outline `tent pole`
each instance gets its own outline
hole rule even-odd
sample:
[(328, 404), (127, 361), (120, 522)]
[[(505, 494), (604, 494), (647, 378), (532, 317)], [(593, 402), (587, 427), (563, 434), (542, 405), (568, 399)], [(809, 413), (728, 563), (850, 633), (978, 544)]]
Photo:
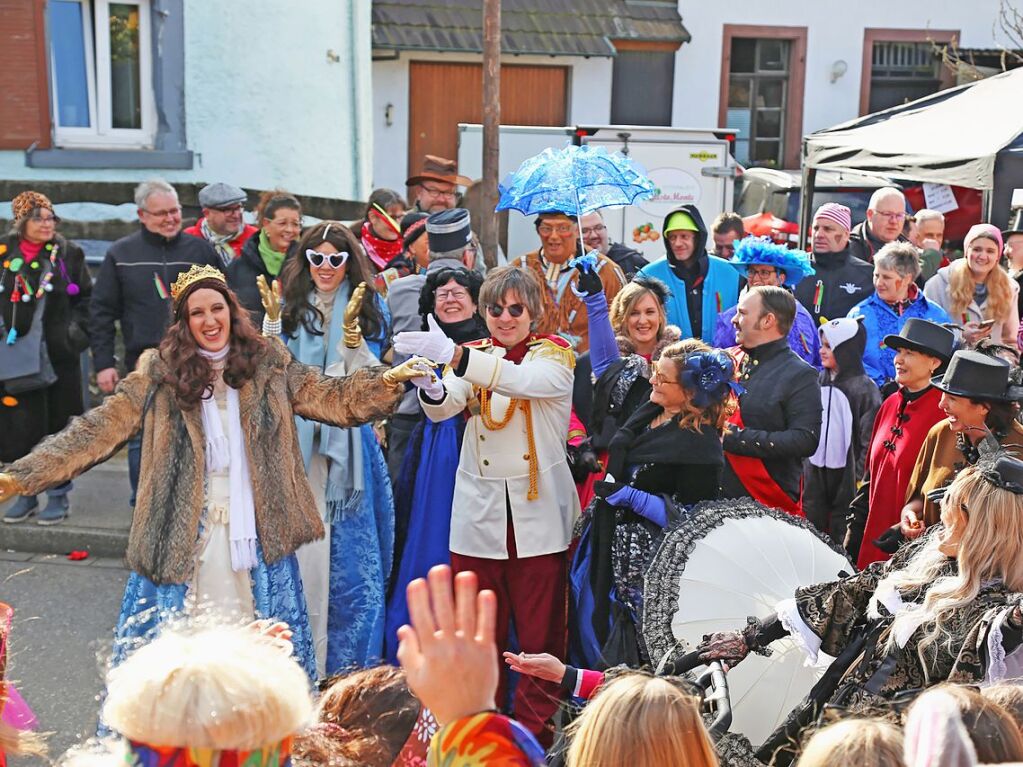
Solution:
[(984, 222), (990, 222), (992, 218), (993, 189), (982, 189), (981, 216), (981, 220)]
[(802, 146), (802, 176), (800, 206), (799, 228), (798, 249), (805, 251), (810, 251), (807, 247), (807, 232), (810, 224), (813, 211), (813, 192), (815, 185), (816, 169), (808, 166), (807, 161), (807, 146), (804, 139)]

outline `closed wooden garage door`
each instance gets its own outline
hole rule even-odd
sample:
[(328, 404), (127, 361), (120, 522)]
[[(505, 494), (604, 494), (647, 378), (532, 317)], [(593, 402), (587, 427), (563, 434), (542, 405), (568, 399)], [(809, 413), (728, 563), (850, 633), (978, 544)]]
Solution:
[[(452, 159), (457, 157), (457, 123), (482, 123), (482, 65), (477, 63), (414, 62), (410, 64), (409, 123), (409, 175), (420, 168), (423, 154), (431, 154)], [(501, 69), (501, 122), (505, 125), (561, 126), (565, 124), (568, 83), (567, 67), (504, 65)]]

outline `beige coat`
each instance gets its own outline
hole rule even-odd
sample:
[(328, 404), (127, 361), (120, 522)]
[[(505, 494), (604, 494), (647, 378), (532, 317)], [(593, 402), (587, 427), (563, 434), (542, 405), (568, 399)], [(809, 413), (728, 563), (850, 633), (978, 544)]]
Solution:
[[(568, 548), (574, 522), (579, 512), (579, 500), (567, 462), (566, 445), (571, 407), (574, 359), (571, 351), (546, 338), (533, 342), (519, 365), (503, 360), (506, 350), (483, 341), (471, 349), (465, 374), (461, 378), (449, 371), (444, 377), (445, 396), (438, 405), (421, 398), (424, 410), (433, 421), (442, 421), (469, 408), (473, 414), (467, 423), (462, 445), (452, 507), (450, 548), (453, 553), (491, 559), (508, 559), (507, 539), (508, 505), (510, 501), (517, 553), (519, 558), (562, 552)], [(524, 413), (518, 408), (506, 426), (499, 430), (488, 430), (479, 414), (478, 394), (480, 386), (492, 391), (491, 416), (498, 423), (504, 418), (512, 398), (529, 400), (538, 469), (538, 498), (528, 501), (530, 452)]]
[[(200, 518), (205, 502), (205, 440), (200, 409), (182, 410), (175, 400), (171, 386), (163, 381), (167, 368), (154, 349), (143, 353), (134, 372), (125, 378), (102, 405), (73, 420), (63, 431), (44, 440), (29, 455), (5, 468), (30, 495), (71, 479), (106, 459), (142, 427), (141, 473), (126, 557), (128, 566), (158, 584), (185, 583), (192, 576)], [(404, 388), (400, 385), (387, 386), (381, 379), (383, 369), (360, 370), (344, 378), (325, 377), (318, 369), (298, 363), (278, 339), (271, 339), (254, 377), (239, 389), (239, 406), (252, 482), (257, 532), (266, 562), (273, 563), (294, 552), (299, 545), (323, 537), (324, 531), (307, 478), (294, 424), (294, 415), (343, 427), (356, 426), (384, 416), (394, 408)]]

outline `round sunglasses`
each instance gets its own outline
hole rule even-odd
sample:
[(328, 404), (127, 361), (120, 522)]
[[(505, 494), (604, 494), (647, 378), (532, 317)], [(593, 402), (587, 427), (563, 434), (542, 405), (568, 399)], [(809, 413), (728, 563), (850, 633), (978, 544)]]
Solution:
[(312, 249), (306, 249), (305, 254), (307, 259), (312, 266), (317, 268), (323, 265), (325, 260), (332, 269), (340, 269), (346, 262), (350, 254), (346, 251), (328, 254), (321, 253)]
[(521, 317), (525, 310), (525, 305), (518, 303), (505, 306), (494, 304), (488, 305), (487, 310), (490, 316), (494, 318), (498, 318), (502, 316), (506, 310), (511, 317), (516, 318)]

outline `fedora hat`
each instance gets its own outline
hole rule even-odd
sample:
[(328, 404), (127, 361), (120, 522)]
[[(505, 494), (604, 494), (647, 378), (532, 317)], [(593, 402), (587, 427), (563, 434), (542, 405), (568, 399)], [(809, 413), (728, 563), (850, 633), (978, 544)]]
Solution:
[(1023, 387), (1009, 384), (1011, 366), (1006, 361), (971, 350), (960, 350), (953, 355), (943, 376), (932, 378), (932, 385), (939, 390), (952, 395), (999, 402), (1010, 402), (1023, 399)]
[(457, 165), (456, 161), (428, 154), (424, 158), (422, 169), (418, 174), (412, 176), (406, 180), (406, 186), (414, 186), (430, 180), (466, 187), (472, 185), (472, 180), (457, 173)]
[(895, 349), (905, 348), (938, 358), (944, 363), (948, 363), (953, 353), (955, 338), (954, 333), (946, 327), (925, 319), (911, 318), (905, 322), (899, 334), (891, 334), (884, 337), (883, 342), (888, 348)]
[(1003, 240), (1014, 234), (1023, 234), (1023, 208), (1020, 208), (1014, 211), (1011, 222), (1009, 223), (1008, 228), (1002, 231)]

